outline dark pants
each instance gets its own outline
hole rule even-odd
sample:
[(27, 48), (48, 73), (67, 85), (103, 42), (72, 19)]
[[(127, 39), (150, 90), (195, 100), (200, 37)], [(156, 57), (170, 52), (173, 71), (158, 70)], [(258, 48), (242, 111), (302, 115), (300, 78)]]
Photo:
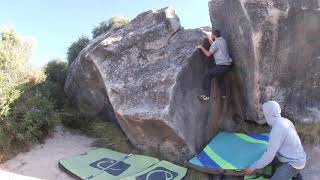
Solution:
[(270, 180), (289, 180), (294, 177), (298, 175), (300, 172), (300, 170), (296, 169), (289, 164), (287, 163), (282, 163), (277, 160), (274, 160), (273, 163), (272, 162), (274, 168), (276, 168), (274, 173)]
[(205, 90), (205, 95), (210, 96), (211, 87), (211, 83), (212, 79), (217, 78), (218, 78), (218, 83), (219, 85), (222, 89), (222, 94), (225, 95), (225, 85), (223, 80), (223, 76), (229, 71), (231, 70), (231, 65), (216, 65), (216, 66), (210, 69), (208, 73), (205, 77), (203, 84), (204, 92)]

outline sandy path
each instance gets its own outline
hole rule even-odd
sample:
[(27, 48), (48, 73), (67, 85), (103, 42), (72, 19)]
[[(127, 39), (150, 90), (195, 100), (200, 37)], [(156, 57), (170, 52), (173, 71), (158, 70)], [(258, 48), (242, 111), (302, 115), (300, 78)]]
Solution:
[(19, 155), (3, 164), (0, 165), (0, 180), (34, 180), (33, 178), (21, 177), (21, 175), (42, 179), (55, 180), (70, 180), (74, 179), (63, 172), (58, 168), (58, 161), (61, 159), (84, 153), (95, 148), (91, 146), (94, 140), (83, 135), (78, 134), (65, 129), (59, 125), (55, 130), (53, 137), (46, 140), (44, 144), (34, 146), (29, 152), (19, 154)]

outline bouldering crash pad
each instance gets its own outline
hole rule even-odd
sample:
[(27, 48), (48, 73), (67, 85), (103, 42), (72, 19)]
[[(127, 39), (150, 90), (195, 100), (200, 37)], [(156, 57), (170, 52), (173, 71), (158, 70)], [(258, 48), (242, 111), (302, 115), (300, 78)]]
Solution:
[(269, 139), (267, 134), (239, 133), (235, 133), (221, 132), (210, 141), (210, 142), (202, 151), (189, 161), (188, 165), (193, 168), (200, 171), (212, 174), (219, 174), (240, 176), (242, 170), (253, 163), (260, 158), (265, 151), (267, 147), (268, 139)]
[(187, 169), (176, 165), (166, 161), (160, 161), (156, 158), (140, 155), (125, 154), (114, 151), (107, 149), (100, 148), (81, 155), (62, 160), (59, 161), (59, 167), (68, 173), (80, 179), (87, 180), (136, 180), (180, 180), (186, 175)]

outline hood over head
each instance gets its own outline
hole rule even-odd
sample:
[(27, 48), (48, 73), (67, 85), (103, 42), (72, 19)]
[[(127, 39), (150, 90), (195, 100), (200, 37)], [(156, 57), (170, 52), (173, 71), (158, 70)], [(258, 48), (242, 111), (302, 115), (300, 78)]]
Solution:
[(275, 124), (276, 119), (280, 118), (281, 116), (281, 109), (279, 104), (275, 101), (269, 101), (263, 104), (263, 112), (267, 122), (270, 126), (273, 126), (274, 122)]

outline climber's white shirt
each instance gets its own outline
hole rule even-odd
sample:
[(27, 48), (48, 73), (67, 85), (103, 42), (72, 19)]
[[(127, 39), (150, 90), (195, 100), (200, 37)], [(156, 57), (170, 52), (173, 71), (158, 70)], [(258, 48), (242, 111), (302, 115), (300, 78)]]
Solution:
[(225, 40), (223, 37), (218, 37), (220, 38), (216, 38), (213, 42), (209, 50), (210, 52), (214, 54), (215, 61), (217, 65), (231, 65), (232, 60), (230, 56), (229, 55), (226, 41)]

